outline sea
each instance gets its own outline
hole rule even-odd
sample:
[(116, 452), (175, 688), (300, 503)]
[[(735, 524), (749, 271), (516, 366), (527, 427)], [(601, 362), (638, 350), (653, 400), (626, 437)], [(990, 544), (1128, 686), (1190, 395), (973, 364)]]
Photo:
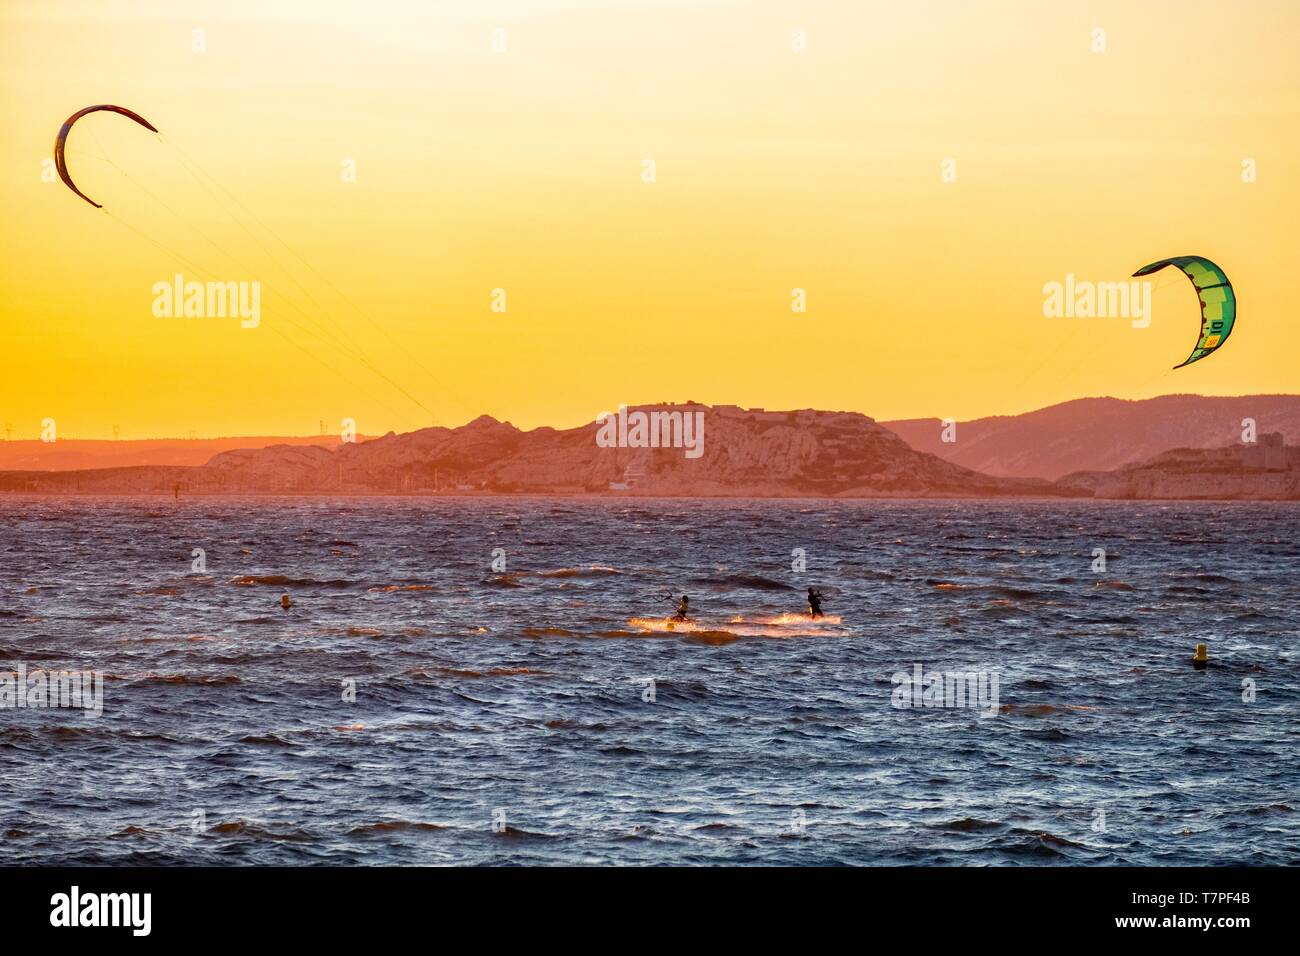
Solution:
[[(1300, 865), (1300, 506), (1285, 503), (912, 500), (722, 500), (472, 497), (1, 497), (0, 502), (0, 850), (5, 864), (102, 865)], [(807, 588), (823, 595), (823, 618), (807, 615)], [(688, 620), (670, 620), (683, 593), (690, 599)], [(1196, 644), (1206, 644), (1208, 665), (1193, 666)]]

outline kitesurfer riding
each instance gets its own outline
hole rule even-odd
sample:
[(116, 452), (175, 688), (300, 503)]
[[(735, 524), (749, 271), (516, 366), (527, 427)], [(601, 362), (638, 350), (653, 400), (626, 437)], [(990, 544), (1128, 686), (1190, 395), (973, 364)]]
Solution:
[(810, 587), (807, 592), (809, 615), (814, 618), (823, 616), (823, 612), (821, 606), (822, 595)]

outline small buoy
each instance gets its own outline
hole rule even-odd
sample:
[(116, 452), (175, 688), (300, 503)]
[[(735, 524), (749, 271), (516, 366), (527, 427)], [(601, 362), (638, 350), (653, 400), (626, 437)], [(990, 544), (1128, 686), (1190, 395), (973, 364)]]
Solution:
[(1207, 645), (1204, 643), (1197, 643), (1196, 648), (1195, 655), (1192, 660), (1194, 668), (1199, 670), (1207, 668), (1208, 663)]
[(280, 602), (280, 606), (286, 610), (292, 607), (292, 602), (288, 594), (286, 593), (282, 595)]

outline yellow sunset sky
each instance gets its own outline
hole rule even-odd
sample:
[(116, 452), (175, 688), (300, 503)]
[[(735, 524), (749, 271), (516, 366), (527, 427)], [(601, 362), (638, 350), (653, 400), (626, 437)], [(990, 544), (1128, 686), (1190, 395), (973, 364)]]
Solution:
[[(32, 439), (49, 416), (64, 437), (309, 434), (351, 417), (364, 434), (461, 423), (484, 412), (523, 426), (574, 426), (618, 405), (665, 400), (858, 410), (878, 419), (1012, 414), (1078, 397), (1300, 392), (1300, 322), (1295, 313), (1300, 221), (1300, 5), (1291, 0), (1224, 2), (746, 2), (595, 0), (420, 2), (4, 2), (0, 7), (0, 370), (0, 420)], [(1184, 253), (1211, 257), (1232, 277), (1241, 310), (1231, 342), (1210, 358), (1174, 372), (1197, 340), (1196, 294), (1180, 274), (1160, 274), (1149, 329), (1122, 319), (1045, 319), (1043, 284), (1065, 278), (1114, 282), (1150, 261)], [(175, 275), (261, 282), (261, 326), (242, 330), (235, 319), (156, 319), (152, 286)], [(56, 131), (73, 111), (97, 102), (128, 106), (160, 128), (161, 138), (112, 113), (91, 114), (68, 137), (68, 168), (97, 211), (47, 173)], [(806, 289), (807, 312), (791, 312), (794, 288)], [(492, 312), (493, 289), (505, 289), (507, 312)], [(956, 181), (942, 181), (944, 160), (955, 159)], [(1242, 182), (1247, 158), (1258, 180)]]

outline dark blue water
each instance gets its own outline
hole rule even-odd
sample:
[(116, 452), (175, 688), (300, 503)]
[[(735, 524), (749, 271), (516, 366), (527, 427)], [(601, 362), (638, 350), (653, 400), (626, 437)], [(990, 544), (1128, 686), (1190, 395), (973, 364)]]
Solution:
[[(251, 863), (1300, 864), (1300, 609), (1300, 508), (1276, 504), (598, 501), (553, 499), (40, 499), (0, 498), (0, 668), (104, 671), (103, 716), (67, 709), (0, 709), (0, 833), (6, 863)], [(894, 708), (892, 675), (917, 665), (998, 676), (994, 707)], [(669, 614), (668, 590), (691, 595), (692, 632), (644, 632), (628, 619)], [(819, 586), (840, 623), (763, 623), (802, 608), (805, 587)], [(1189, 662), (1196, 641), (1208, 643), (1213, 666), (1196, 672)], [(191, 573), (193, 548), (205, 549), (207, 573)], [(1107, 570), (1093, 572), (1094, 548), (1108, 550)], [(342, 700), (345, 680), (355, 680), (356, 702)], [(808, 570), (791, 571), (799, 547)], [(507, 570), (490, 568), (499, 547)]]

